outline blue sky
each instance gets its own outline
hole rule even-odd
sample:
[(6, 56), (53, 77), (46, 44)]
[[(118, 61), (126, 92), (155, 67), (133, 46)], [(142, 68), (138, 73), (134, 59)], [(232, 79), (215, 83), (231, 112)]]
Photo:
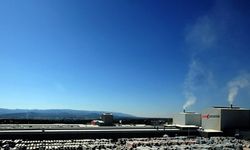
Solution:
[(160, 117), (165, 117), (182, 110), (184, 104), (188, 102), (186, 109), (193, 111), (200, 111), (205, 108), (215, 105), (228, 105), (229, 93), (233, 99), (233, 104), (250, 108), (250, 65), (250, 43), (250, 3), (246, 0), (224, 0), (219, 1), (207, 0), (194, 0), (186, 1), (182, 0), (132, 1), (113, 0), (103, 1), (99, 0), (89, 1), (50, 0), (26, 1), (9, 1), (0, 1), (0, 100), (2, 108), (17, 108), (40, 109), (57, 108), (87, 110), (114, 111), (127, 113), (139, 116)]

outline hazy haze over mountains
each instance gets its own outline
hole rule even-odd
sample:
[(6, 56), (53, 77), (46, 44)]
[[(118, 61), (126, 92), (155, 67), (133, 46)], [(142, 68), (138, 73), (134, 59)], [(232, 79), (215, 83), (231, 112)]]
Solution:
[[(8, 109), (0, 108), (0, 119), (59, 119), (96, 119), (100, 118), (100, 115), (105, 111), (91, 111), (82, 110), (62, 109), (42, 109), (44, 110), (38, 109)], [(114, 118), (134, 118), (135, 116), (118, 112), (112, 112), (114, 116)]]

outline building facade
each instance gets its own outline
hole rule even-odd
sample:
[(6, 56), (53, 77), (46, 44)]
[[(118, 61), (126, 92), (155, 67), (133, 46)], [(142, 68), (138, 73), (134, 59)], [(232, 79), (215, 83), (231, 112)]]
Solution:
[(192, 112), (180, 112), (182, 113), (175, 114), (173, 118), (173, 124), (180, 125), (192, 125), (201, 126), (201, 114)]
[(112, 126), (113, 124), (113, 114), (111, 113), (103, 113), (101, 116), (101, 120), (105, 123), (102, 125), (108, 126)]
[(202, 114), (202, 128), (204, 129), (208, 129), (220, 131), (231, 130), (241, 130), (250, 129), (250, 110), (236, 107), (212, 107), (214, 108), (209, 108), (203, 111)]

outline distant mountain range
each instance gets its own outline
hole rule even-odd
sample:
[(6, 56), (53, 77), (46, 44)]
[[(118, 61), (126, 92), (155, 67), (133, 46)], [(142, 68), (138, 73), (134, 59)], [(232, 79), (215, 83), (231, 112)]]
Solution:
[[(44, 110), (36, 109), (8, 109), (0, 108), (0, 119), (41, 119), (56, 120), (69, 119), (73, 119), (77, 120), (79, 119), (84, 120), (95, 119), (99, 119), (103, 111), (89, 111), (81, 110), (61, 109), (48, 109)], [(123, 113), (117, 112), (112, 112), (113, 115), (115, 119), (132, 118), (138, 118), (135, 116)]]

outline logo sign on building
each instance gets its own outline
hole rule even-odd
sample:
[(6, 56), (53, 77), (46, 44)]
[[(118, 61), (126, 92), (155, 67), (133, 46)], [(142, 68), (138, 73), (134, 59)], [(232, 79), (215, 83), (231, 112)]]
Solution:
[(202, 119), (206, 119), (215, 118), (220, 118), (220, 116), (218, 115), (204, 114), (203, 116), (202, 114)]

